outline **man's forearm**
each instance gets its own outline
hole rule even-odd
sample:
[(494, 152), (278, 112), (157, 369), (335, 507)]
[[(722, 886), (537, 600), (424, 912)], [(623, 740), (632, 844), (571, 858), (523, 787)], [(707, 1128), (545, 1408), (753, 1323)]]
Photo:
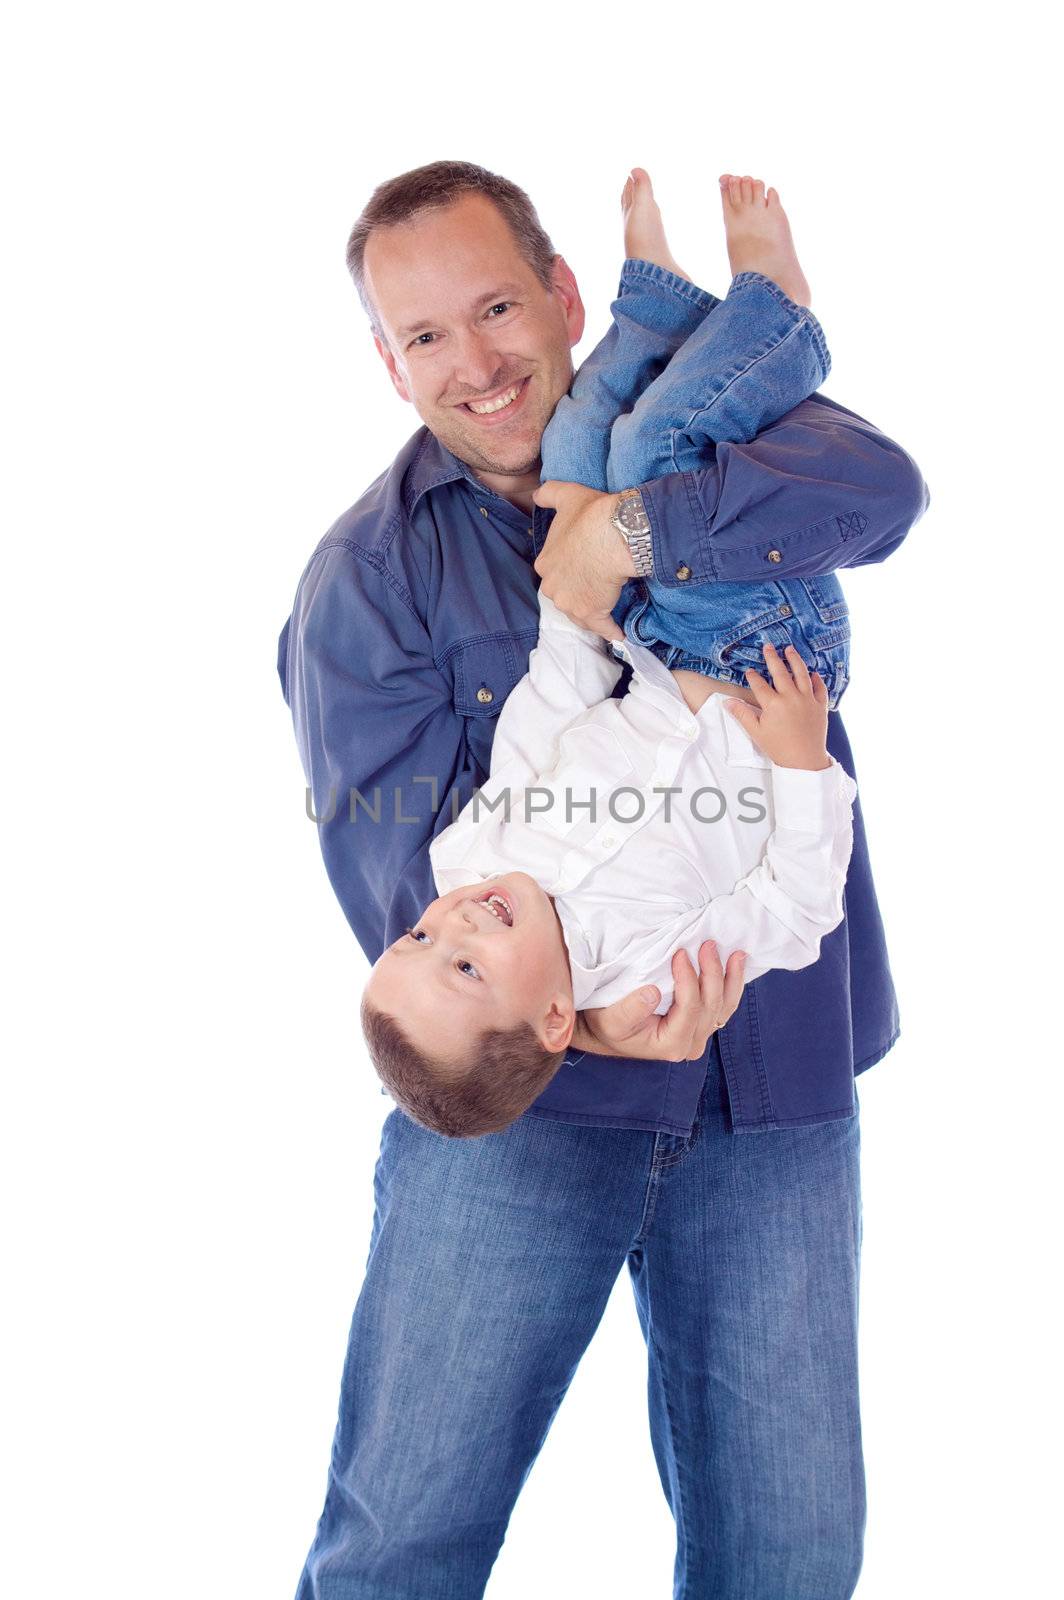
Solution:
[(764, 582), (811, 576), (887, 558), (930, 504), (927, 487), (913, 459), (874, 425), (817, 394), (749, 443), (723, 443), (717, 447), (715, 462), (700, 470), (667, 476), (639, 487), (651, 522), (656, 581), (674, 588), (713, 581)]

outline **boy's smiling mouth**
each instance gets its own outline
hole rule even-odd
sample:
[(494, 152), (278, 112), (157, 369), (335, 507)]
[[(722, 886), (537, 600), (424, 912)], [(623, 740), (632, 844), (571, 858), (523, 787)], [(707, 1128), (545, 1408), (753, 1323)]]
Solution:
[(475, 903), (483, 905), (506, 927), (512, 927), (514, 923), (514, 912), (509, 899), (497, 891), (491, 891), (487, 895), (476, 898)]

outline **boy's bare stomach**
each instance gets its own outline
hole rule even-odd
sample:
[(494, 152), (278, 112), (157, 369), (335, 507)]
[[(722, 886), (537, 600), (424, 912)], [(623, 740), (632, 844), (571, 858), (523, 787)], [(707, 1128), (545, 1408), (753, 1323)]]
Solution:
[(756, 697), (748, 687), (733, 684), (684, 669), (671, 668), (672, 673), (690, 710), (696, 714), (712, 694), (721, 693), (757, 704)]

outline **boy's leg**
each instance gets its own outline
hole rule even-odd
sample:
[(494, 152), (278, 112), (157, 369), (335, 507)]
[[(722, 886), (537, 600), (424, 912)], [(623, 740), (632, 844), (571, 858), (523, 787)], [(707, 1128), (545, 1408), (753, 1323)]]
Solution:
[(650, 1222), (629, 1261), (639, 1317), (648, 1344), (650, 1427), (661, 1480), (677, 1524), (676, 1600), (849, 1600), (861, 1567), (866, 1505), (858, 1390), (857, 1341), (861, 1219), (858, 1117), (760, 1134), (730, 1133), (717, 1051), (713, 1050), (698, 1122), (685, 1150), (671, 1149), (657, 1177)]
[(352, 1323), (324, 1510), (300, 1581), (297, 1600), (427, 1600), (431, 1596), (481, 1596), (516, 1499), (599, 1320), (641, 1220), (653, 1133), (585, 1127), (526, 1117), (502, 1132), (475, 1139), (449, 1139), (427, 1132), (396, 1109), (386, 1118), (374, 1181), (376, 1208), (368, 1265)]
[(611, 327), (579, 368), (568, 395), (561, 399), (544, 433), (541, 452), (543, 478), (584, 484), (605, 491), (611, 428), (619, 415), (628, 411), (642, 392), (664, 370), (677, 351), (719, 302), (716, 296), (663, 267), (646, 260), (626, 259), (623, 265), (617, 298), (611, 307)]
[(734, 277), (727, 296), (690, 334), (655, 381), (646, 387), (629, 413), (616, 419), (607, 465), (607, 488), (612, 491), (635, 486), (670, 473), (694, 469), (712, 459), (712, 446), (721, 441), (747, 441), (817, 390), (830, 371), (830, 355), (820, 323), (808, 308), (796, 304), (774, 282), (758, 272), (744, 271)]

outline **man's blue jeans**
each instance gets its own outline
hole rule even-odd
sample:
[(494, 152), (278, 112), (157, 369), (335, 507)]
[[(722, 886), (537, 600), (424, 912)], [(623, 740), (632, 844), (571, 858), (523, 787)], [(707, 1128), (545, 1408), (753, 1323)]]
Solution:
[(859, 1113), (850, 1119), (761, 1134), (731, 1134), (719, 1054), (716, 1046), (691, 1137), (523, 1118), (501, 1133), (465, 1141), (436, 1136), (393, 1109), (383, 1125), (368, 1268), (352, 1324), (325, 1505), (298, 1590), (298, 1600), (470, 1600), (482, 1595), (516, 1499), (626, 1263), (648, 1349), (650, 1429), (662, 1484), (677, 1525), (674, 1600), (849, 1600), (862, 1560), (865, 1495), (858, 1402), (857, 1325), (860, 1244)]
[[(544, 432), (542, 450), (542, 478), (581, 483), (614, 492), (711, 463), (719, 442), (747, 442), (815, 392), (830, 372), (830, 356), (822, 328), (810, 309), (797, 305), (771, 280), (756, 271), (735, 274), (724, 301), (655, 263), (629, 258), (624, 264), (609, 330), (583, 363)], [(806, 580), (681, 584), (628, 580), (612, 616), (630, 639), (651, 649), (670, 667), (682, 667), (746, 687), (746, 668), (765, 671), (764, 644), (795, 645), (808, 667), (822, 674), (833, 710), (849, 682), (849, 613), (838, 577), (830, 573)]]

